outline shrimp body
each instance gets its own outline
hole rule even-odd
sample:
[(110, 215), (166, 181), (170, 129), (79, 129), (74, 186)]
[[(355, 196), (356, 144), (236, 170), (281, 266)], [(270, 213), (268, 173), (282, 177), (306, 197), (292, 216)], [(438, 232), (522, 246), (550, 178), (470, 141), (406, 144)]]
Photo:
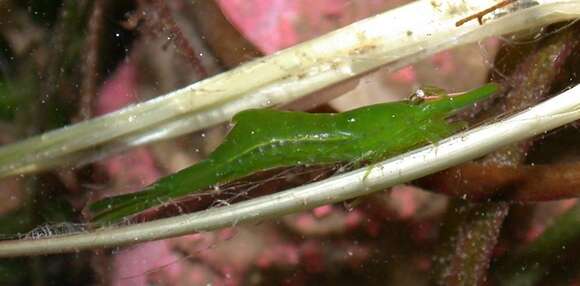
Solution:
[(377, 104), (341, 113), (322, 114), (268, 110), (246, 110), (233, 117), (235, 125), (218, 148), (206, 159), (192, 166), (157, 181), (142, 191), (103, 199), (90, 205), (89, 210), (94, 215), (93, 220), (98, 223), (110, 223), (171, 200), (239, 179), (257, 172), (285, 166), (325, 164), (363, 160), (369, 162), (376, 162), (426, 144), (437, 141), (454, 133), (463, 126), (462, 122), (449, 122), (447, 118), (460, 109), (485, 98), (496, 90), (496, 86), (491, 84), (455, 97), (443, 96), (439, 99), (417, 103), (405, 101)]

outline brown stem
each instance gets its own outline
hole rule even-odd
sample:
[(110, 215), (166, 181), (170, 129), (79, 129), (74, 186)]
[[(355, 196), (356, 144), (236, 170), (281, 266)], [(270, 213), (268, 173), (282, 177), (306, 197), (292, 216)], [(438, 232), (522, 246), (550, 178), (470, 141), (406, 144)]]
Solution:
[(503, 222), (509, 211), (509, 204), (503, 203), (466, 204), (460, 201), (451, 207), (447, 215), (447, 223), (443, 230), (443, 235), (448, 238), (444, 243), (435, 261), (435, 277), (437, 285), (480, 285), (485, 281), (487, 267), (491, 259), (491, 254), (495, 246)]
[(81, 82), (79, 106), (79, 112), (77, 116), (78, 120), (85, 120), (92, 117), (92, 109), (93, 99), (96, 95), (97, 91), (97, 84), (100, 74), (99, 56), (104, 26), (104, 11), (108, 2), (107, 0), (99, 0), (94, 2), (94, 6), (89, 19), (88, 26), (88, 35), (86, 39), (85, 46), (84, 61), (82, 67), (82, 78)]
[(483, 17), (488, 14), (498, 9), (506, 6), (518, 0), (504, 0), (495, 5), (494, 5), (475, 14), (471, 15), (456, 22), (456, 26), (458, 27), (474, 19), (477, 19), (479, 24), (482, 25), (483, 23)]
[(580, 163), (526, 166), (512, 166), (490, 165), (475, 163), (469, 163), (458, 167), (451, 168), (436, 175), (421, 180), (421, 185), (429, 189), (435, 189), (439, 192), (451, 196), (476, 201), (492, 199), (497, 199), (518, 202), (531, 202), (555, 200), (580, 197)]
[(232, 26), (232, 25), (225, 17), (216, 1), (212, 0), (207, 0), (203, 1), (194, 1), (192, 10), (194, 17), (195, 26), (205, 43), (211, 50), (215, 57), (219, 59), (220, 63), (227, 68), (232, 68), (244, 62), (263, 55), (254, 45), (244, 38), (242, 34)]
[(171, 12), (165, 0), (153, 0), (153, 3), (159, 13), (160, 19), (159, 25), (162, 25), (161, 30), (167, 29), (169, 33), (169, 39), (175, 46), (179, 54), (189, 61), (196, 72), (202, 79), (208, 76), (208, 72), (203, 65), (197, 55), (198, 54), (189, 42), (175, 21)]

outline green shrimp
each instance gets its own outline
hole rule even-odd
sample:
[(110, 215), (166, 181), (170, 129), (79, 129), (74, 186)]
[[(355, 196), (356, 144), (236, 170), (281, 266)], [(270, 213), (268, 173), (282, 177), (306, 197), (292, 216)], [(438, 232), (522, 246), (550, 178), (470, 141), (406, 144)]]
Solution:
[(458, 96), (451, 97), (444, 95), (434, 100), (420, 100), (392, 102), (368, 106), (341, 113), (323, 114), (269, 110), (247, 110), (235, 115), (233, 119), (235, 125), (218, 148), (206, 159), (194, 165), (161, 179), (139, 192), (106, 198), (92, 204), (88, 207), (96, 224), (108, 224), (177, 198), (182, 197), (262, 171), (280, 167), (300, 165), (315, 165), (357, 161), (377, 162), (412, 149), (449, 136), (463, 127), (464, 122), (449, 122), (448, 117), (460, 109), (486, 98), (497, 90), (496, 84), (489, 84)]

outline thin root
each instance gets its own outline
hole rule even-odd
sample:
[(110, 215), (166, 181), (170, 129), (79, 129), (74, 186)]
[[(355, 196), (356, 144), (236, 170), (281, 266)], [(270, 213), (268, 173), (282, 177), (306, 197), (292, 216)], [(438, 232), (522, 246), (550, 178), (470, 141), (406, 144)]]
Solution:
[(482, 25), (483, 23), (483, 17), (488, 14), (498, 9), (506, 6), (517, 1), (518, 0), (504, 0), (490, 7), (475, 14), (471, 15), (456, 22), (456, 27), (458, 27), (474, 19), (477, 19), (479, 24)]

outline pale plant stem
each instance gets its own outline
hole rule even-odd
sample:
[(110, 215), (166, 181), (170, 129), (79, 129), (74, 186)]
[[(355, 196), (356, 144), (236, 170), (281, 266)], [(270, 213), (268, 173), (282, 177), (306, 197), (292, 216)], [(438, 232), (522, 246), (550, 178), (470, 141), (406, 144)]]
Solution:
[(199, 130), (228, 120), (239, 111), (251, 108), (261, 108), (282, 105), (321, 89), (381, 67), (393, 70), (439, 51), (496, 36), (541, 26), (556, 22), (578, 18), (580, 14), (580, 0), (520, 0), (483, 17), (484, 25), (479, 25), (475, 20), (456, 27), (457, 21), (497, 4), (496, 0), (421, 0), (355, 23), (331, 33), (263, 58), (258, 59), (231, 70), (146, 102), (136, 104), (104, 116), (53, 131), (0, 148), (0, 177), (21, 174), (82, 163), (113, 154), (118, 151)]
[(103, 228), (87, 233), (36, 240), (4, 241), (0, 243), (0, 257), (6, 257), (79, 251), (84, 249), (113, 247), (166, 238), (226, 227), (248, 222), (274, 219), (283, 215), (317, 207), (322, 205), (339, 202), (368, 194), (439, 171), (460, 163), (477, 158), (499, 148), (531, 137), (571, 122), (580, 119), (580, 85), (569, 90), (534, 107), (503, 120), (458, 134), (432, 145), (412, 151), (374, 165), (371, 169), (363, 168), (324, 180), (281, 192), (222, 207), (210, 209), (194, 213), (133, 225)]

